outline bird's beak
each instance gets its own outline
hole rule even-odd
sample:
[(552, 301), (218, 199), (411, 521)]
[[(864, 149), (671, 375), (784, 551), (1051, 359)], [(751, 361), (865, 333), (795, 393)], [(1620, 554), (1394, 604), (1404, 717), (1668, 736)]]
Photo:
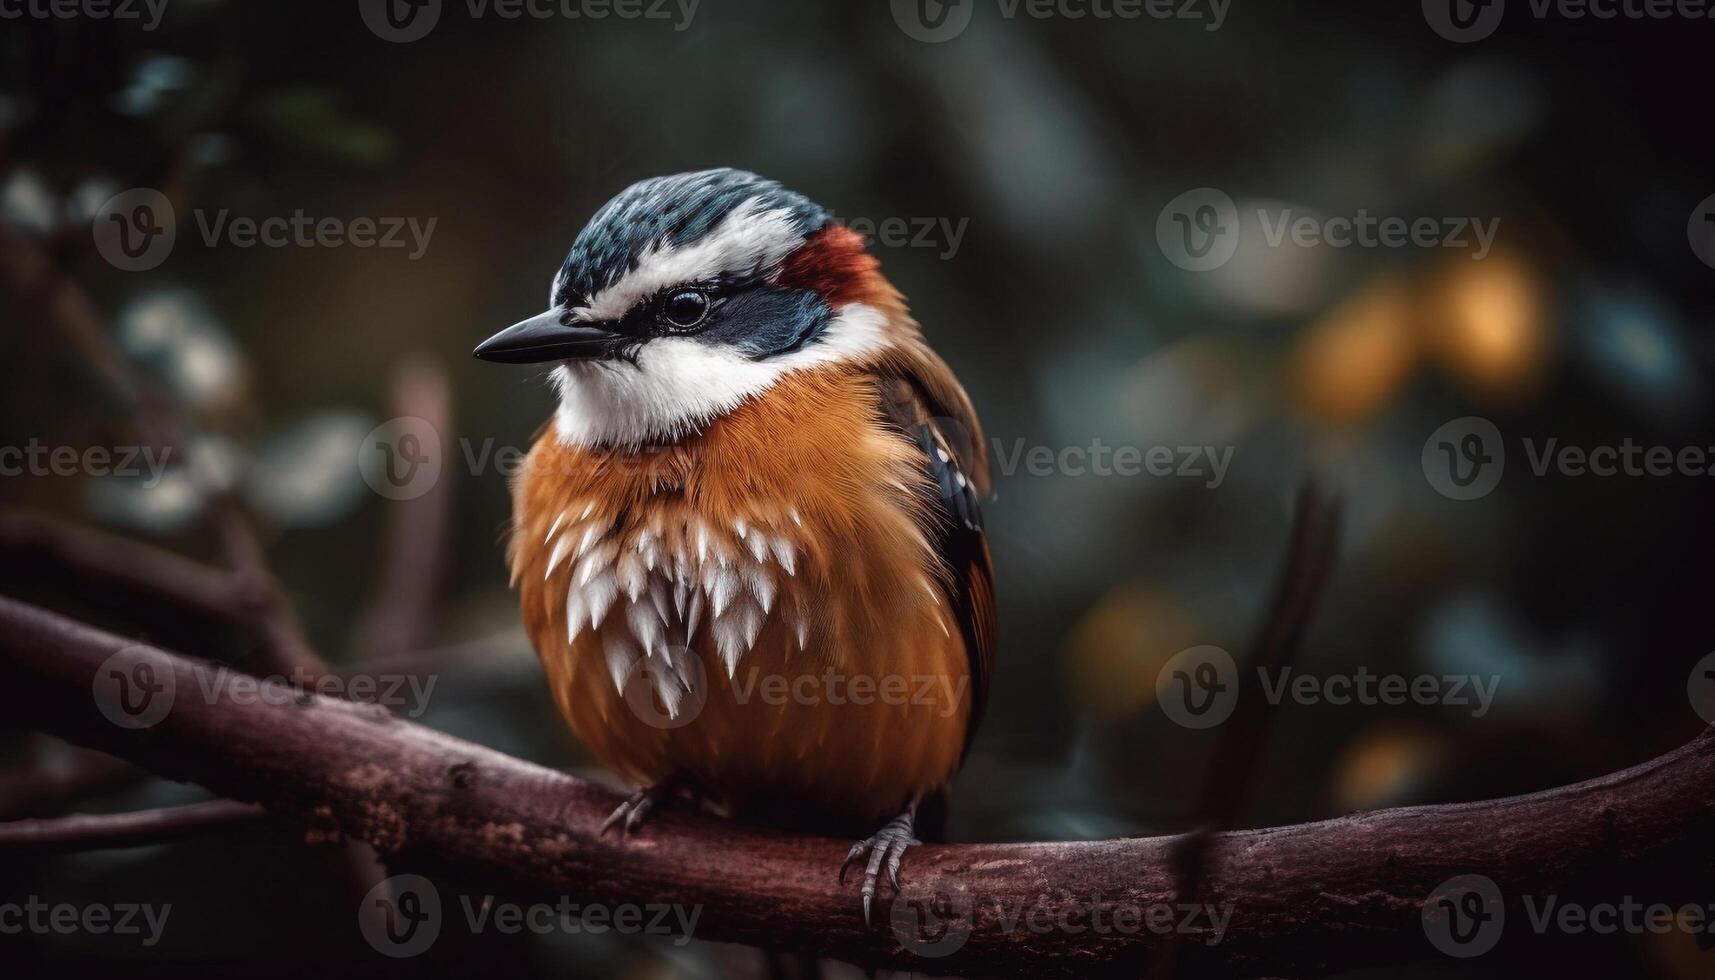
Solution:
[(482, 342), (473, 352), (475, 357), (492, 362), (519, 364), (538, 363), (557, 360), (599, 358), (611, 354), (633, 339), (592, 324), (573, 321), (565, 307), (557, 307), (546, 312), (513, 325)]

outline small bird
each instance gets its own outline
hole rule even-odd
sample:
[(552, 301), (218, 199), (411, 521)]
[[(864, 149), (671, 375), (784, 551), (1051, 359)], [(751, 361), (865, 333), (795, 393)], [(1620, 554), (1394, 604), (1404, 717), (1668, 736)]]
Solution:
[(866, 922), (882, 874), (896, 889), (903, 854), (945, 816), (945, 792), (982, 717), (997, 642), (992, 569), (977, 502), (989, 489), (987, 454), (972, 403), (946, 364), (933, 352), (862, 238), (809, 199), (748, 171), (716, 169), (641, 180), (605, 204), (578, 235), (550, 287), (550, 308), (483, 341), (474, 356), (502, 363), (550, 363), (559, 405), (515, 476), (508, 561), (526, 625), (564, 719), (597, 760), (638, 789), (603, 826), (632, 833), (659, 802), (688, 797), (740, 818), (808, 831), (862, 835), (839, 869), (839, 879), (867, 854), (861, 897)]

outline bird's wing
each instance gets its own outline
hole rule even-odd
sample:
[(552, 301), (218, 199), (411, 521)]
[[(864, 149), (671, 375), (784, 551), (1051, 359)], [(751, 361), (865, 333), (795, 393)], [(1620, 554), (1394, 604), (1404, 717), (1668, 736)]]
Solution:
[(882, 405), (890, 422), (919, 447), (926, 473), (934, 486), (934, 500), (925, 534), (946, 565), (949, 605), (956, 615), (969, 658), (972, 704), (965, 742), (967, 752), (985, 709), (997, 642), (997, 617), (991, 560), (979, 508), (979, 496), (989, 491), (988, 461), (982, 432), (971, 403), (945, 363), (925, 344), (917, 342), (905, 345), (876, 370)]

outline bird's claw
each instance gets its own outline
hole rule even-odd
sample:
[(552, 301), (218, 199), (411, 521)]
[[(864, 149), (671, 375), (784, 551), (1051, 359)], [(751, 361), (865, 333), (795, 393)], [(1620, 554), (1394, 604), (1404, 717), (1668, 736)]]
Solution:
[(617, 807), (604, 822), (599, 831), (599, 835), (605, 836), (610, 829), (617, 825), (623, 825), (623, 834), (628, 835), (641, 826), (655, 806), (657, 793), (655, 788), (645, 788), (635, 792)]
[(871, 925), (871, 911), (880, 878), (884, 872), (896, 894), (900, 889), (898, 871), (907, 849), (922, 842), (913, 836), (914, 811), (906, 810), (869, 838), (855, 843), (848, 853), (840, 868), (838, 880), (843, 886), (848, 869), (866, 853), (870, 856), (865, 869), (861, 897), (866, 926)]

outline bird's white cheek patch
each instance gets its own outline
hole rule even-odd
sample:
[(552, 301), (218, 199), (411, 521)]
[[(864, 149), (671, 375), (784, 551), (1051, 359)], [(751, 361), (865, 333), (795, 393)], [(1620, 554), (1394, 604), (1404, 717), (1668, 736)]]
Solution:
[(713, 346), (686, 337), (655, 338), (642, 345), (635, 365), (623, 362), (567, 362), (551, 374), (561, 402), (555, 418), (559, 441), (573, 447), (637, 447), (674, 441), (700, 430), (704, 425), (772, 387), (782, 377), (793, 371), (871, 355), (886, 344), (885, 315), (872, 307), (854, 304), (844, 307), (815, 342), (792, 354), (756, 361), (729, 347)]

